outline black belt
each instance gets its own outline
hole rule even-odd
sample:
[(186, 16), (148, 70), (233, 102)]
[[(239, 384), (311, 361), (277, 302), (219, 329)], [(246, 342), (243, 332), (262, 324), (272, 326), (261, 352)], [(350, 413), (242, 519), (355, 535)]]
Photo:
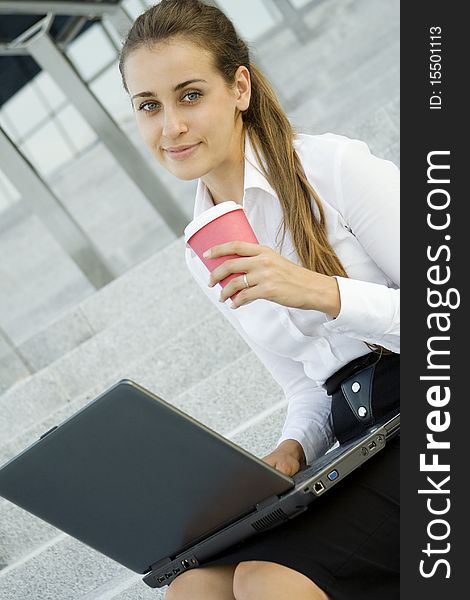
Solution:
[(379, 419), (391, 413), (399, 412), (399, 391), (396, 398), (373, 396), (373, 384), (377, 366), (380, 362), (379, 372), (388, 370), (396, 380), (399, 388), (399, 355), (392, 353), (378, 354), (380, 353), (371, 352), (355, 359), (343, 367), (327, 379), (324, 386), (328, 394), (332, 396), (332, 415), (335, 434), (339, 441), (343, 442), (361, 433), (365, 429), (371, 426)]
[(324, 386), (328, 394), (331, 395), (337, 391), (343, 381), (344, 381), (359, 371), (377, 362), (381, 357), (379, 353), (369, 352), (367, 354), (352, 360), (332, 375), (325, 381)]

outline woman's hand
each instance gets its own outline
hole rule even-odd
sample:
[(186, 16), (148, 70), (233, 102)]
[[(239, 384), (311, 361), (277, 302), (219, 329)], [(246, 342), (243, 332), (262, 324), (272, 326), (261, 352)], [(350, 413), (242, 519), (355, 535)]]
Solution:
[(305, 455), (302, 447), (300, 443), (293, 439), (284, 440), (272, 453), (263, 458), (263, 461), (285, 474), (285, 475), (292, 476), (305, 466)]
[(247, 242), (234, 241), (212, 247), (209, 255), (205, 253), (205, 258), (215, 258), (237, 254), (240, 258), (228, 259), (211, 273), (208, 287), (212, 287), (232, 273), (245, 273), (250, 287), (246, 288), (243, 276), (233, 278), (222, 290), (220, 298), (221, 302), (239, 292), (233, 302), (233, 309), (259, 299), (265, 299), (287, 307), (318, 310), (335, 317), (340, 313), (340, 296), (338, 286), (335, 278), (311, 271), (288, 260), (269, 247)]

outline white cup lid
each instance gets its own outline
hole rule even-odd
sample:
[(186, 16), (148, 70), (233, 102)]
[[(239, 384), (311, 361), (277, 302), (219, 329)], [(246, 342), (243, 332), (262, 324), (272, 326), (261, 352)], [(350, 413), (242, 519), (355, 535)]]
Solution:
[(208, 209), (202, 213), (187, 225), (184, 231), (185, 242), (187, 243), (192, 236), (210, 222), (223, 215), (229, 212), (240, 209), (243, 210), (242, 206), (233, 201), (224, 201)]

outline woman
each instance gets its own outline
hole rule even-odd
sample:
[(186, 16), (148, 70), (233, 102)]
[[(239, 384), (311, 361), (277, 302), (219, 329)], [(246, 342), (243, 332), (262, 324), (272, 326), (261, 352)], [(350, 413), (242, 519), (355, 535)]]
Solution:
[[(295, 135), (269, 83), (250, 60), (248, 49), (222, 11), (196, 0), (165, 0), (137, 18), (122, 49), (120, 68), (144, 141), (157, 160), (180, 180), (199, 179), (194, 215), (229, 199), (242, 204), (260, 244), (236, 242), (212, 248), (212, 257), (237, 254), (240, 258), (225, 261), (209, 277), (202, 263), (187, 250), (187, 264), (197, 281), (282, 386), (289, 401), (288, 416), (277, 448), (264, 460), (290, 476), (334, 444), (330, 397), (323, 384), (337, 374), (341, 383), (345, 366), (367, 355), (377, 362), (373, 388), (373, 401), (385, 392), (398, 403), (398, 363), (386, 361), (384, 350), (399, 353), (398, 169), (391, 163), (372, 156), (364, 143), (338, 135)], [(398, 440), (355, 473), (338, 484), (334, 492), (318, 499), (312, 509), (288, 523), (229, 550), (208, 563), (177, 578), (168, 589), (167, 599), (268, 600), (291, 598), (298, 600), (398, 598)], [(221, 291), (216, 284), (229, 274), (243, 272)], [(224, 301), (239, 291), (232, 306)]]

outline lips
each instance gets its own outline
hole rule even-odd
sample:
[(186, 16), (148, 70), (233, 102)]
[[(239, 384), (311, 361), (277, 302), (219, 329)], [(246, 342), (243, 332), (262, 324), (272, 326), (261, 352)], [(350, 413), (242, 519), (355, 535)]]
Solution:
[(196, 144), (192, 144), (190, 145), (186, 145), (175, 147), (170, 147), (166, 148), (167, 151), (172, 152), (178, 152), (183, 151), (193, 146), (198, 145)]
[(171, 147), (164, 149), (168, 156), (174, 159), (181, 159), (191, 155), (198, 147), (201, 143), (197, 143), (192, 145), (187, 145), (176, 147)]

